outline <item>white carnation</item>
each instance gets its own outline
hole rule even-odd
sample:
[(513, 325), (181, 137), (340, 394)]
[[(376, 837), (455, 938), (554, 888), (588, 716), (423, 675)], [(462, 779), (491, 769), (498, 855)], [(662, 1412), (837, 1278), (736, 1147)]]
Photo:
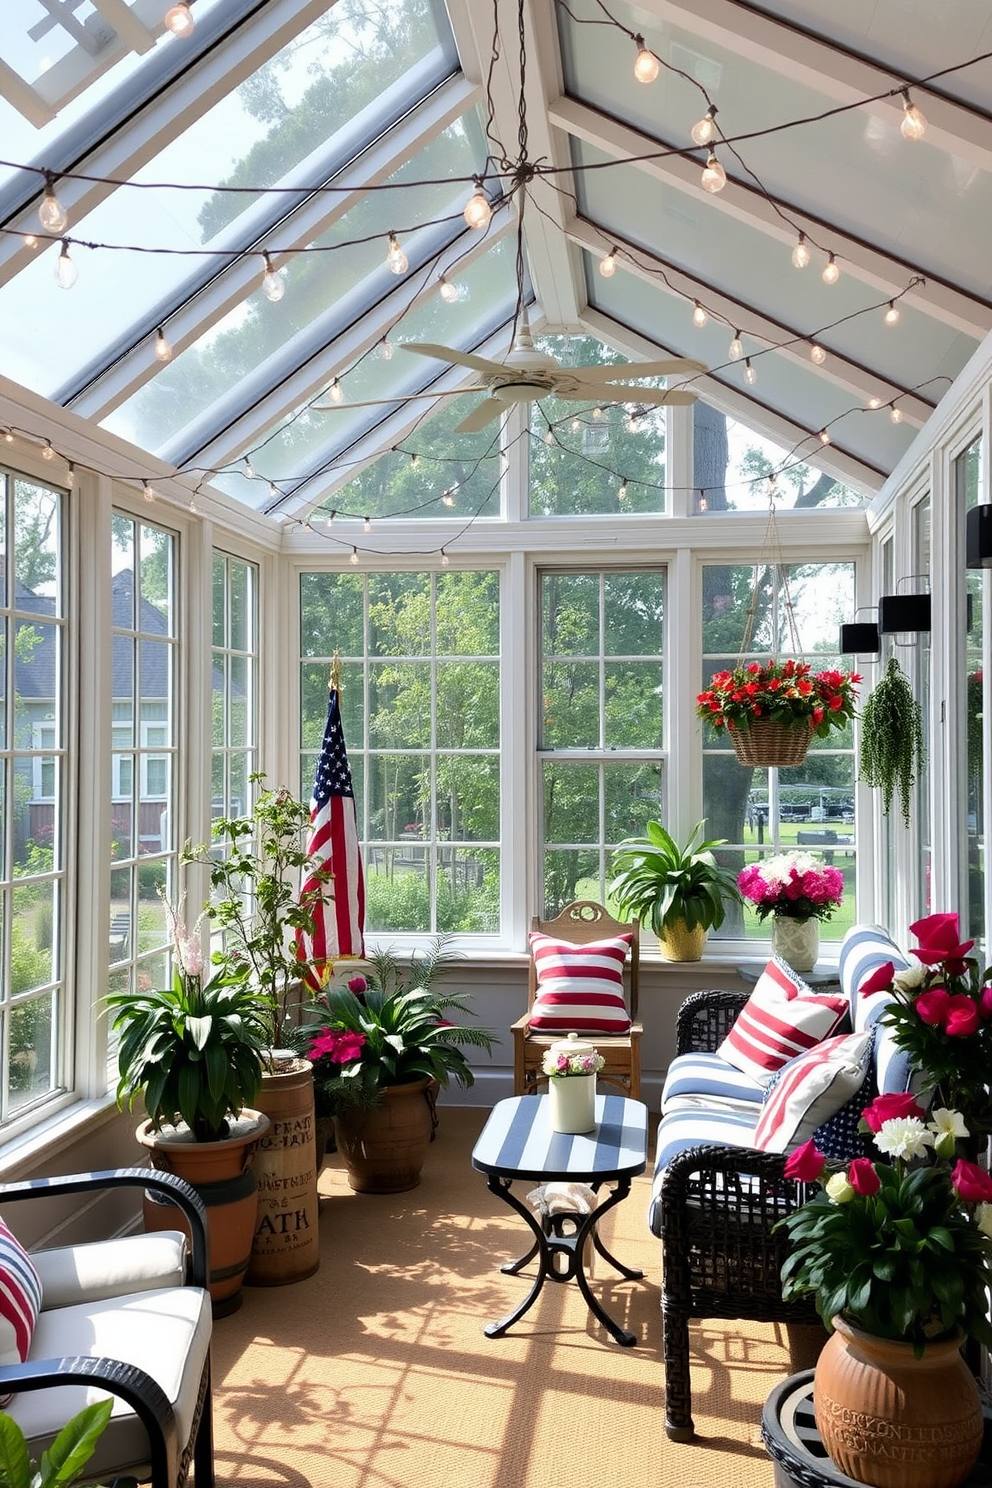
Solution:
[(933, 1133), (927, 1129), (922, 1120), (916, 1117), (897, 1117), (884, 1122), (880, 1130), (874, 1137), (874, 1143), (880, 1152), (903, 1159), (922, 1158), (933, 1144), (934, 1140)]

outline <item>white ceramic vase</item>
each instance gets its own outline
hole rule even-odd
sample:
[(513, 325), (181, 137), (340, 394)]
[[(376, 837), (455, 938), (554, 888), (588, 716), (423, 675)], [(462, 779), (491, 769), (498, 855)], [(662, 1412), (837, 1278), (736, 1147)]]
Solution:
[(799, 973), (812, 970), (819, 956), (819, 920), (814, 917), (803, 919), (775, 915), (772, 921), (771, 941), (773, 953)]
[(589, 1132), (595, 1128), (596, 1074), (581, 1075), (554, 1076), (549, 1078), (550, 1119), (552, 1130), (560, 1133), (577, 1134)]

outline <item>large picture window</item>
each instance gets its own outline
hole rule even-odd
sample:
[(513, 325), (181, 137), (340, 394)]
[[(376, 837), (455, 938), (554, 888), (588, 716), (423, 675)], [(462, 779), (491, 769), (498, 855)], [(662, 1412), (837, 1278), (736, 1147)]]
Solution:
[(542, 702), (539, 738), (542, 803), (542, 860), (545, 915), (550, 916), (575, 898), (586, 897), (605, 902), (609, 855), (623, 837), (643, 833), (646, 820), (663, 816), (665, 805), (664, 702), (664, 570), (651, 570), (545, 571), (540, 577)]
[(258, 656), (257, 592), (258, 578), (256, 565), (216, 551), (213, 557), (212, 588), (212, 724), (211, 816), (229, 818), (247, 814), (252, 807), (250, 777), (258, 769), (257, 742), (257, 676)]
[(301, 581), (302, 727), (301, 792), (309, 796), (326, 715), (328, 683), (334, 651), (340, 655), (341, 709), (365, 858), (367, 931), (498, 933), (499, 925), (500, 829), (500, 717), (499, 574), (473, 571), (440, 573), (304, 574)]

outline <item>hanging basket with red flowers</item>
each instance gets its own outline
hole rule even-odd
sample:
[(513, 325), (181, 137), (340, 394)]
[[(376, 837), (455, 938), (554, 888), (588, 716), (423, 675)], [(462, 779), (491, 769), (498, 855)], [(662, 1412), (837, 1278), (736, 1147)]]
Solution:
[(780, 661), (773, 659), (741, 663), (732, 669), (714, 673), (709, 688), (697, 695), (696, 711), (719, 735), (726, 729), (741, 763), (750, 766), (794, 766), (802, 763), (812, 736), (827, 737), (832, 729), (843, 729), (854, 715), (860, 674), (828, 669), (814, 672), (810, 664), (790, 659)]

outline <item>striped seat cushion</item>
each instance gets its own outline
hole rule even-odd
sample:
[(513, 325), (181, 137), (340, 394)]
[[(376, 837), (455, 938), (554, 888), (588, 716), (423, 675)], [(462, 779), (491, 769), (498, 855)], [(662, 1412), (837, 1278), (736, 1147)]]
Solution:
[(847, 1013), (848, 1005), (844, 996), (833, 994), (816, 994), (778, 958), (773, 958), (766, 967), (747, 1002), (717, 1052), (722, 1059), (765, 1086), (779, 1069), (832, 1034)]
[(764, 1083), (745, 1073), (716, 1054), (707, 1052), (695, 1052), (676, 1056), (668, 1068), (662, 1095), (661, 1109), (663, 1116), (674, 1102), (683, 1096), (699, 1096), (724, 1098), (760, 1105), (764, 1097), (766, 1087)]
[(717, 1145), (753, 1150), (756, 1111), (726, 1107), (719, 1109), (695, 1106), (687, 1109), (677, 1109), (664, 1116), (658, 1127), (656, 1155), (648, 1217), (649, 1226), (656, 1235), (660, 1235), (662, 1224), (661, 1201), (661, 1186), (665, 1171), (674, 1156), (695, 1147)]
[(857, 1034), (839, 1035), (825, 1040), (784, 1067), (770, 1088), (754, 1133), (754, 1145), (764, 1151), (783, 1153), (792, 1151), (813, 1136), (814, 1132), (838, 1112), (864, 1086), (873, 1052), (874, 1034), (870, 1031)]
[(613, 937), (585, 944), (575, 944), (532, 930), (530, 938), (537, 979), (537, 992), (529, 1017), (529, 1028), (540, 1033), (576, 1033), (626, 1035), (632, 1023), (624, 999), (623, 970), (632, 939), (631, 932), (623, 932)]

